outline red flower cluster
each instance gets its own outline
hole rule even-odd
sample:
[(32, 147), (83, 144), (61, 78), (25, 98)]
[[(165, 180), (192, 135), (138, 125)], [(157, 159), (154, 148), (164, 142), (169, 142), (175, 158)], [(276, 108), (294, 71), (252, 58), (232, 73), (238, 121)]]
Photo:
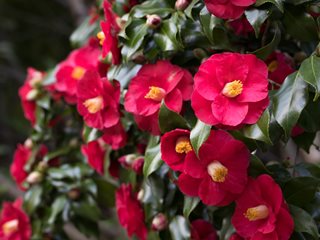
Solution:
[(211, 125), (216, 125), (227, 128), (238, 128), (245, 124), (253, 124), (257, 122), (263, 112), (267, 107), (269, 103), (268, 94), (268, 84), (267, 75), (268, 73), (266, 64), (255, 56), (251, 54), (225, 53), (215, 54), (202, 63), (194, 79), (195, 83), (194, 91), (192, 96), (191, 103), (197, 117), (202, 121)]
[(132, 186), (128, 185), (122, 184), (120, 188), (116, 191), (116, 208), (118, 217), (121, 225), (126, 228), (127, 232), (130, 237), (135, 234), (140, 240), (147, 240), (147, 230), (144, 220), (145, 222), (144, 212), (140, 203), (137, 198), (136, 194), (132, 192)]
[(126, 111), (133, 113), (136, 121), (138, 125), (141, 129), (149, 131), (153, 134), (156, 135), (160, 134), (158, 122), (158, 115), (162, 100), (170, 110), (179, 113), (182, 108), (183, 101), (189, 100), (192, 92), (192, 86), (193, 82), (191, 74), (186, 70), (172, 64), (168, 61), (159, 61), (155, 64), (147, 64), (143, 66), (135, 77), (131, 81), (125, 99), (125, 103), (124, 103)]
[(288, 240), (293, 232), (294, 224), (286, 203), (285, 202), (280, 188), (269, 175), (262, 175), (255, 179), (250, 179), (246, 188), (240, 198), (236, 200), (236, 207), (235, 212), (232, 218), (232, 223), (237, 231), (237, 233), (246, 239), (270, 239)]
[(101, 21), (100, 26), (101, 24), (101, 31), (97, 34), (97, 38), (98, 38), (102, 47), (102, 56), (105, 57), (110, 53), (112, 54), (112, 62), (115, 66), (116, 65), (120, 63), (120, 51), (118, 47), (118, 36), (117, 36), (120, 30), (120, 26), (118, 24), (116, 20), (120, 18), (112, 11), (112, 5), (106, 0), (105, 0), (103, 4), (104, 9), (104, 13), (106, 21)]
[(191, 224), (191, 240), (217, 240), (218, 238), (216, 231), (213, 227), (212, 224), (206, 221), (201, 219), (196, 219), (198, 220), (194, 220)]
[(224, 19), (236, 19), (240, 17), (243, 14), (247, 7), (255, 3), (257, 1), (255, 0), (206, 0), (204, 1), (206, 6), (209, 11), (210, 12), (217, 17)]
[(0, 221), (0, 239), (5, 240), (29, 240), (31, 237), (31, 227), (30, 222), (28, 217), (22, 208), (22, 199), (17, 199), (14, 203), (10, 203), (6, 202), (3, 204), (3, 208), (1, 212)]
[(38, 92), (37, 91), (36, 86), (40, 84), (43, 79), (44, 75), (44, 74), (32, 68), (28, 68), (27, 78), (26, 79), (24, 84), (19, 90), (19, 94), (21, 101), (24, 113), (25, 118), (30, 121), (31, 124), (34, 125), (36, 121), (36, 115), (35, 113), (36, 109), (35, 96), (36, 98)]

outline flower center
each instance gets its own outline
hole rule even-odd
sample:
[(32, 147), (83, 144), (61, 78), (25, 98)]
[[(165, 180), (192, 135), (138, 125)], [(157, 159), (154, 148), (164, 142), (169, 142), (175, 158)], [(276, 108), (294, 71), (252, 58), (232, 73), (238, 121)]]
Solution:
[(71, 75), (72, 77), (73, 78), (77, 80), (80, 80), (84, 75), (86, 71), (87, 70), (82, 67), (78, 66), (76, 66), (73, 70)]
[(7, 222), (2, 225), (2, 229), (5, 236), (9, 236), (10, 235), (18, 230), (18, 227), (19, 223), (17, 219), (13, 219), (13, 220)]
[(166, 93), (165, 90), (159, 87), (152, 86), (148, 88), (150, 89), (149, 91), (145, 96), (146, 99), (150, 99), (161, 102), (162, 100), (165, 96)]
[(275, 60), (271, 62), (268, 66), (268, 71), (270, 72), (274, 72), (278, 67), (278, 62)]
[(256, 207), (248, 208), (244, 215), (249, 221), (254, 221), (264, 219), (268, 217), (269, 215), (269, 211), (267, 206), (263, 205), (260, 205)]
[(222, 94), (226, 96), (226, 97), (233, 98), (241, 94), (243, 90), (243, 85), (241, 81), (239, 80), (234, 80), (234, 81), (227, 83), (224, 87), (222, 91)]
[(101, 110), (103, 107), (103, 100), (102, 96), (100, 96), (86, 100), (83, 104), (87, 109), (90, 112), (88, 113), (94, 114)]
[(178, 139), (176, 143), (175, 150), (178, 153), (184, 154), (182, 153), (187, 153), (193, 150), (190, 142), (188, 137), (182, 137), (178, 138)]
[(208, 173), (211, 177), (214, 182), (218, 182), (220, 183), (224, 182), (228, 173), (228, 169), (219, 162), (217, 161), (213, 161), (212, 163), (208, 165), (207, 170)]
[(102, 46), (105, 40), (105, 35), (103, 31), (101, 31), (96, 34), (98, 35), (96, 35), (99, 40), (100, 45)]
[(37, 71), (35, 72), (34, 72), (31, 80), (30, 81), (30, 85), (34, 87), (35, 86), (41, 82), (42, 80), (42, 73), (38, 71)]

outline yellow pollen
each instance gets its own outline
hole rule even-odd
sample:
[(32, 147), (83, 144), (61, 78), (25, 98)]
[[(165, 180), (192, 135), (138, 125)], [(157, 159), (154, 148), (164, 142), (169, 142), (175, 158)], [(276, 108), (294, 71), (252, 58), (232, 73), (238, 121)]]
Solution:
[(5, 236), (9, 236), (10, 235), (18, 230), (18, 227), (19, 223), (17, 219), (13, 219), (13, 220), (7, 222), (2, 225), (2, 229)]
[(218, 182), (221, 183), (225, 181), (228, 173), (228, 169), (219, 162), (217, 161), (213, 161), (212, 163), (208, 165), (207, 170), (208, 173), (211, 177), (214, 182)]
[(254, 221), (264, 219), (268, 217), (269, 215), (269, 211), (267, 206), (263, 205), (260, 205), (256, 207), (248, 208), (244, 215), (249, 221)]
[(243, 90), (243, 85), (241, 81), (239, 80), (234, 80), (234, 81), (227, 83), (224, 87), (222, 91), (222, 94), (226, 96), (226, 97), (233, 98), (241, 94)]
[(181, 154), (185, 153), (186, 154), (191, 151), (193, 150), (191, 144), (189, 140), (189, 138), (185, 137), (182, 137), (178, 138), (178, 139), (176, 143), (175, 150), (177, 153), (181, 153)]
[(87, 70), (79, 66), (76, 66), (73, 70), (71, 75), (72, 77), (73, 78), (77, 80), (80, 80), (84, 75), (86, 71)]
[(162, 100), (165, 96), (166, 93), (165, 90), (159, 87), (152, 86), (148, 88), (150, 89), (149, 91), (145, 96), (146, 99), (150, 99), (161, 102)]
[(98, 32), (96, 36), (97, 36), (97, 37), (100, 41), (99, 42), (101, 46), (102, 46), (105, 40), (105, 35), (103, 31), (99, 31), (101, 32)]
[(94, 114), (101, 110), (103, 107), (103, 98), (100, 96), (86, 100), (83, 104), (87, 109), (90, 112), (88, 113)]
[(278, 62), (275, 60), (271, 62), (268, 66), (268, 71), (270, 72), (274, 72), (278, 67)]

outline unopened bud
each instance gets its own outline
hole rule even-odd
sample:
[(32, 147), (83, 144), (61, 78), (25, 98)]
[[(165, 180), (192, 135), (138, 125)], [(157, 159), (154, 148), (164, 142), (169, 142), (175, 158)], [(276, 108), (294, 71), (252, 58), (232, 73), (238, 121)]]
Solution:
[(162, 20), (161, 17), (155, 14), (151, 14), (153, 15), (147, 15), (147, 20), (146, 22), (147, 26), (148, 26), (153, 29), (154, 29), (158, 28), (161, 24)]
[(187, 8), (189, 4), (189, 0), (177, 0), (175, 4), (175, 8), (178, 10), (182, 11), (186, 9)]
[(36, 89), (31, 89), (33, 90), (30, 90), (26, 96), (26, 98), (28, 101), (32, 101), (36, 99), (38, 97), (39, 93), (40, 92)]
[(29, 184), (36, 184), (41, 182), (43, 178), (43, 176), (40, 172), (36, 171), (31, 172), (27, 177), (26, 180)]
[(143, 54), (143, 53), (139, 51), (140, 52), (136, 52), (132, 57), (132, 61), (137, 64), (144, 64), (146, 62), (146, 58)]
[(194, 56), (198, 59), (201, 60), (208, 57), (207, 52), (200, 48), (195, 48), (193, 51)]
[(155, 231), (159, 231), (164, 230), (167, 226), (168, 222), (167, 217), (162, 213), (157, 214), (153, 219), (152, 222), (152, 229)]
[(79, 189), (75, 188), (73, 189), (71, 189), (68, 193), (68, 197), (73, 200), (77, 200), (80, 196), (81, 193)]
[(144, 195), (144, 189), (142, 189), (138, 192), (137, 197), (137, 198), (141, 203), (143, 201)]
[(122, 165), (127, 168), (128, 168), (132, 167), (132, 163), (133, 163), (137, 156), (134, 154), (127, 154), (129, 155), (125, 155), (119, 158), (118, 160), (120, 163)]
[(24, 145), (26, 148), (31, 149), (32, 149), (33, 145), (33, 141), (29, 138), (25, 140)]
[(139, 157), (135, 159), (132, 164), (132, 168), (136, 173), (141, 175), (143, 171), (144, 162), (144, 158), (143, 157)]
[(44, 172), (48, 167), (48, 163), (43, 161), (39, 162), (39, 163), (37, 167), (37, 170), (41, 172)]

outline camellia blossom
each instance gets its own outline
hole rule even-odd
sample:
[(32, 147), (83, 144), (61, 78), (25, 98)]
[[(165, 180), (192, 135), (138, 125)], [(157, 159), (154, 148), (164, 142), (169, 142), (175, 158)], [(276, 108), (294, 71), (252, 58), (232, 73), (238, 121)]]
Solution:
[(259, 175), (258, 179), (250, 179), (246, 188), (240, 198), (236, 200), (236, 208), (232, 219), (232, 223), (238, 234), (247, 239), (270, 239), (289, 240), (293, 231), (294, 225), (293, 220), (289, 212), (288, 207), (284, 200), (281, 189), (269, 175)]
[(14, 203), (4, 202), (0, 218), (0, 239), (5, 240), (30, 240), (32, 232), (30, 222), (27, 214), (23, 211), (22, 206), (22, 199), (17, 199)]
[(194, 154), (192, 146), (190, 142), (190, 131), (182, 129), (176, 129), (164, 134), (161, 139), (161, 157), (163, 161), (169, 165), (169, 167), (175, 171), (183, 171), (184, 167), (185, 159), (188, 158), (196, 158), (195, 154)]
[(244, 240), (244, 238), (242, 238), (239, 234), (235, 233), (231, 235), (229, 239), (230, 240)]
[(245, 188), (247, 181), (247, 171), (249, 164), (249, 160), (250, 152), (242, 142), (234, 139), (231, 135), (226, 132), (221, 130), (211, 131), (211, 132), (207, 140), (201, 146), (199, 150), (199, 160), (195, 157), (185, 159), (184, 173), (179, 176), (178, 185), (181, 191), (185, 194), (191, 196), (199, 196), (203, 203), (207, 205), (220, 206), (224, 206), (229, 204), (239, 196)]
[(106, 151), (103, 147), (101, 141), (103, 139), (100, 139), (92, 141), (85, 145), (82, 145), (81, 150), (84, 156), (86, 156), (88, 161), (89, 165), (94, 169), (101, 175), (105, 174), (104, 173), (104, 163)]
[(191, 224), (191, 240), (217, 240), (218, 238), (216, 231), (213, 227), (213, 225), (207, 221), (200, 219), (196, 219), (198, 220), (194, 220)]
[(100, 44), (102, 47), (102, 56), (105, 57), (110, 53), (112, 54), (112, 64), (116, 65), (120, 63), (120, 50), (118, 47), (118, 34), (120, 30), (120, 26), (118, 24), (116, 20), (120, 18), (112, 11), (112, 5), (106, 0), (103, 2), (104, 13), (106, 21), (101, 21), (100, 25), (101, 27), (101, 31), (97, 34), (97, 38), (99, 39)]
[(165, 105), (172, 111), (179, 113), (181, 112), (183, 101), (189, 100), (192, 92), (193, 84), (192, 76), (188, 71), (170, 63), (169, 61), (159, 61), (155, 64), (147, 64), (143, 66), (135, 77), (131, 81), (126, 95), (125, 96), (125, 103), (124, 103), (126, 111), (133, 113), (135, 115), (135, 119), (138, 125), (141, 129), (149, 131), (153, 134), (156, 135), (160, 134), (158, 123), (158, 114), (162, 101), (164, 101)]
[(92, 43), (92, 44), (73, 51), (70, 54), (66, 60), (62, 62), (58, 65), (58, 69), (56, 73), (56, 78), (55, 89), (64, 96), (66, 101), (71, 104), (77, 103), (77, 85), (80, 79), (82, 79), (86, 72), (90, 70), (93, 71), (98, 71), (102, 63), (98, 60), (101, 53), (100, 49)]
[(119, 108), (120, 90), (120, 86), (118, 82), (114, 80), (112, 83), (105, 78), (100, 78), (99, 74), (95, 71), (90, 71), (88, 70), (85, 74), (81, 80), (80, 78), (77, 88), (78, 102), (77, 107), (79, 114), (83, 116), (84, 120), (89, 127), (96, 128), (101, 130), (105, 128), (109, 128), (114, 126), (119, 123), (120, 117)]
[(102, 137), (105, 143), (109, 144), (113, 150), (117, 150), (120, 148), (124, 147), (127, 141), (127, 135), (120, 121), (116, 124), (116, 125), (109, 128), (106, 128), (103, 130), (104, 134)]
[(25, 81), (23, 86), (19, 89), (19, 94), (21, 101), (22, 106), (24, 113), (25, 118), (30, 121), (31, 124), (34, 125), (36, 121), (36, 107), (35, 98), (37, 94), (37, 91), (35, 87), (40, 83), (43, 79), (44, 74), (32, 68), (28, 68), (27, 72), (27, 77)]
[(240, 17), (243, 14), (247, 7), (255, 3), (257, 1), (255, 0), (204, 0), (206, 6), (209, 11), (210, 12), (214, 15), (219, 18), (226, 19), (236, 19)]
[(249, 34), (254, 33), (254, 30), (250, 23), (248, 21), (246, 17), (242, 17), (233, 21), (229, 22), (228, 23), (234, 31), (236, 35), (243, 36), (243, 37), (247, 37)]
[(145, 218), (143, 209), (140, 203), (137, 198), (137, 194), (132, 192), (132, 186), (130, 185), (122, 184), (116, 193), (116, 209), (118, 217), (120, 223), (127, 231), (130, 238), (135, 235), (141, 240), (147, 240), (147, 229), (145, 223)]
[(202, 121), (211, 125), (216, 125), (227, 128), (239, 128), (244, 124), (255, 124), (269, 104), (268, 91), (268, 80), (267, 78), (268, 72), (266, 64), (254, 55), (250, 54), (228, 53), (222, 53), (220, 54), (215, 54), (201, 64), (200, 68), (194, 78), (195, 84), (194, 91), (192, 96), (191, 103), (197, 117)]

